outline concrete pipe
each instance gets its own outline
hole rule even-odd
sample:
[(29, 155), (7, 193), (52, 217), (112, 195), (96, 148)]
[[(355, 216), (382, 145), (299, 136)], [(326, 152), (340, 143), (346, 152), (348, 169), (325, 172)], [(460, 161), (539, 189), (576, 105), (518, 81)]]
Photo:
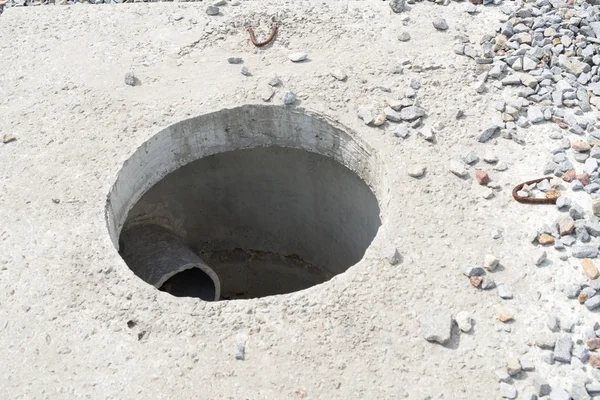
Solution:
[(158, 225), (145, 225), (133, 226), (121, 234), (121, 255), (133, 272), (146, 282), (177, 297), (195, 297), (208, 301), (219, 301), (221, 287), (219, 278), (215, 272), (174, 233)]

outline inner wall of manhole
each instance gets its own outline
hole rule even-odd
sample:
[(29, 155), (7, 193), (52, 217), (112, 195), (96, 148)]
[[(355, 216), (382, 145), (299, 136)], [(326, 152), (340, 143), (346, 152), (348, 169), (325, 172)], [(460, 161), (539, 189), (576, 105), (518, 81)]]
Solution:
[(377, 233), (381, 223), (378, 197), (381, 193), (382, 166), (374, 152), (345, 128), (323, 117), (279, 107), (249, 105), (216, 112), (180, 122), (163, 130), (144, 143), (123, 166), (108, 197), (106, 213), (110, 235), (126, 264), (139, 278), (158, 289), (179, 297), (195, 297), (205, 300), (256, 298), (299, 291), (324, 282), (359, 262)]

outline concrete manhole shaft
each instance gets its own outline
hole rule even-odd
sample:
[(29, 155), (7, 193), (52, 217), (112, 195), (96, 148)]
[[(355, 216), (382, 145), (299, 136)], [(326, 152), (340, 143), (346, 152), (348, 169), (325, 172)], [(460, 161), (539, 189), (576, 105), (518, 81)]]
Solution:
[(380, 189), (381, 165), (371, 150), (338, 125), (323, 118), (279, 107), (243, 106), (197, 117), (168, 127), (144, 143), (124, 165), (110, 194), (107, 206), (107, 220), (113, 242), (119, 245), (122, 257), (133, 272), (147, 283), (177, 296), (197, 297), (206, 300), (252, 298), (298, 291), (324, 282), (360, 261), (381, 225), (379, 204), (376, 195)]

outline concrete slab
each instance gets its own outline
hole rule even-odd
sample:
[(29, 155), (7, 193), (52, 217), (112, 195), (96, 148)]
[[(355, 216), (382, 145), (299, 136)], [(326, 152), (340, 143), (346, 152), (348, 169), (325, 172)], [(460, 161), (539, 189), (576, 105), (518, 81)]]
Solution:
[[(533, 152), (510, 141), (477, 143), (475, 139), (492, 119), (491, 92), (479, 96), (468, 86), (481, 71), (452, 52), (455, 35), (461, 23), (474, 38), (483, 33), (499, 15), (498, 10), (485, 10), (475, 23), (458, 4), (443, 8), (430, 3), (414, 5), (406, 24), (383, 2), (295, 2), (259, 1), (224, 7), (221, 15), (209, 18), (202, 3), (10, 8), (0, 18), (0, 133), (14, 135), (17, 140), (0, 146), (0, 305), (1, 387), (6, 398), (196, 398), (200, 399), (283, 398), (498, 398), (498, 385), (493, 371), (500, 369), (508, 349), (524, 349), (546, 307), (531, 304), (538, 296), (537, 283), (551, 276), (518, 251), (539, 218), (540, 209), (528, 208), (511, 201), (510, 188), (538, 169), (551, 146), (534, 126), (526, 140), (541, 150)], [(105, 218), (106, 199), (124, 162), (148, 139), (165, 127), (191, 117), (248, 104), (258, 104), (274, 72), (282, 79), (270, 104), (281, 106), (284, 91), (297, 93), (295, 112), (311, 111), (337, 122), (370, 146), (381, 160), (383, 225), (361, 261), (327, 283), (288, 295), (210, 303), (170, 296), (143, 282), (128, 269), (112, 243)], [(427, 112), (424, 130), (440, 120), (445, 125), (432, 142), (422, 139), (415, 128), (405, 141), (392, 134), (397, 124), (387, 122), (379, 128), (367, 126), (356, 116), (359, 107), (381, 108), (401, 97), (414, 77), (422, 82), (416, 99)], [(481, 263), (488, 252), (499, 257), (503, 266), (494, 279), (510, 281), (517, 301), (510, 332), (495, 319), (494, 306), (500, 301), (494, 293), (477, 291), (459, 271), (463, 263)], [(485, 200), (472, 176), (462, 180), (449, 173), (448, 164), (472, 148), (481, 156), (493, 145), (509, 171), (489, 173), (500, 189), (492, 200)], [(446, 347), (427, 342), (421, 335), (417, 317), (438, 304), (454, 313), (470, 310), (476, 323), (471, 334), (454, 334)], [(259, 49), (250, 45), (245, 27), (252, 25), (261, 38), (268, 33), (273, 19), (281, 25), (274, 44)], [(385, 259), (385, 250), (397, 246), (405, 261), (393, 267)], [(451, 30), (436, 32), (430, 21), (443, 12)], [(407, 173), (414, 164), (427, 166), (425, 177), (413, 180)], [(229, 56), (241, 56), (251, 75), (241, 75), (241, 66), (227, 63)], [(308, 52), (308, 61), (292, 64), (287, 55), (299, 51)], [(132, 70), (141, 84), (129, 87), (123, 79)], [(412, 40), (399, 43), (396, 35), (409, 28)], [(341, 69), (349, 76), (340, 82), (330, 74)], [(245, 346), (245, 360), (235, 359), (240, 343)], [(454, 119), (458, 110), (465, 111), (465, 119)]]

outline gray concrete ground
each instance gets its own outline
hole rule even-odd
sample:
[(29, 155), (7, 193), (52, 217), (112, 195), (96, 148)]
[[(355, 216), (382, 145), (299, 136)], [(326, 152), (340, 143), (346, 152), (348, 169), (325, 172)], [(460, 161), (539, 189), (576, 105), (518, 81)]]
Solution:
[[(394, 14), (385, 2), (307, 2), (248, 1), (222, 8), (221, 16), (207, 16), (204, 4), (154, 4), (9, 8), (0, 17), (0, 135), (12, 134), (17, 140), (0, 145), (0, 216), (0, 346), (3, 350), (0, 385), (6, 398), (36, 399), (113, 398), (279, 399), (283, 398), (448, 399), (500, 398), (497, 370), (506, 369), (506, 357), (527, 355), (538, 362), (542, 351), (531, 344), (545, 328), (548, 312), (571, 316), (583, 327), (596, 317), (558, 292), (557, 283), (578, 279), (581, 274), (551, 254), (540, 269), (529, 240), (534, 226), (557, 213), (556, 207), (523, 205), (513, 201), (510, 192), (515, 184), (538, 176), (552, 144), (544, 126), (534, 126), (525, 132), (526, 146), (498, 138), (482, 144), (475, 140), (497, 112), (490, 106), (499, 94), (493, 90), (480, 93), (470, 86), (481, 71), (469, 59), (453, 54), (455, 28), (460, 22), (475, 39), (500, 18), (499, 9), (487, 8), (475, 17), (465, 13), (466, 4), (454, 3), (447, 7), (422, 2), (404, 14)], [(125, 161), (146, 141), (162, 129), (181, 120), (246, 104), (260, 104), (274, 72), (283, 81), (269, 103), (281, 107), (284, 91), (296, 92), (295, 112), (310, 110), (338, 122), (371, 147), (381, 161), (381, 228), (362, 260), (324, 284), (288, 295), (208, 303), (170, 296), (143, 282), (128, 269), (111, 240), (105, 218), (106, 199)], [(394, 123), (368, 127), (357, 116), (358, 110), (401, 98), (413, 79), (420, 79), (417, 100), (426, 111), (425, 128), (438, 124), (434, 140), (426, 140), (414, 130), (406, 140), (394, 136)], [(482, 163), (497, 186), (494, 197), (486, 200), (470, 166), (463, 180), (449, 172), (450, 163), (471, 149), (479, 154), (493, 151), (509, 169), (500, 172)], [(475, 327), (466, 333), (455, 327), (445, 346), (425, 341), (419, 321), (435, 309), (472, 313)], [(501, 261), (492, 278), (511, 287), (513, 300), (502, 300), (495, 291), (476, 290), (460, 271), (463, 264), (483, 265), (485, 254), (494, 254)], [(259, 49), (250, 45), (245, 27), (253, 25), (261, 38), (268, 33), (273, 19), (281, 25), (274, 44)], [(534, 372), (554, 385), (562, 385), (569, 375), (562, 367), (539, 363)], [(451, 29), (437, 31), (430, 22), (442, 13)], [(403, 260), (392, 266), (387, 259), (390, 246), (398, 248)], [(287, 56), (295, 52), (308, 52), (308, 61), (293, 64)], [(131, 70), (140, 81), (136, 86), (125, 85), (124, 76)], [(519, 390), (531, 383), (532, 372), (514, 383)], [(427, 169), (419, 180), (407, 173), (422, 165)], [(240, 56), (250, 75), (226, 58)], [(510, 312), (514, 321), (502, 323), (497, 311)], [(411, 41), (397, 41), (399, 33), (409, 29)], [(330, 75), (339, 69), (348, 75), (343, 82)], [(465, 118), (454, 118), (461, 109)]]

